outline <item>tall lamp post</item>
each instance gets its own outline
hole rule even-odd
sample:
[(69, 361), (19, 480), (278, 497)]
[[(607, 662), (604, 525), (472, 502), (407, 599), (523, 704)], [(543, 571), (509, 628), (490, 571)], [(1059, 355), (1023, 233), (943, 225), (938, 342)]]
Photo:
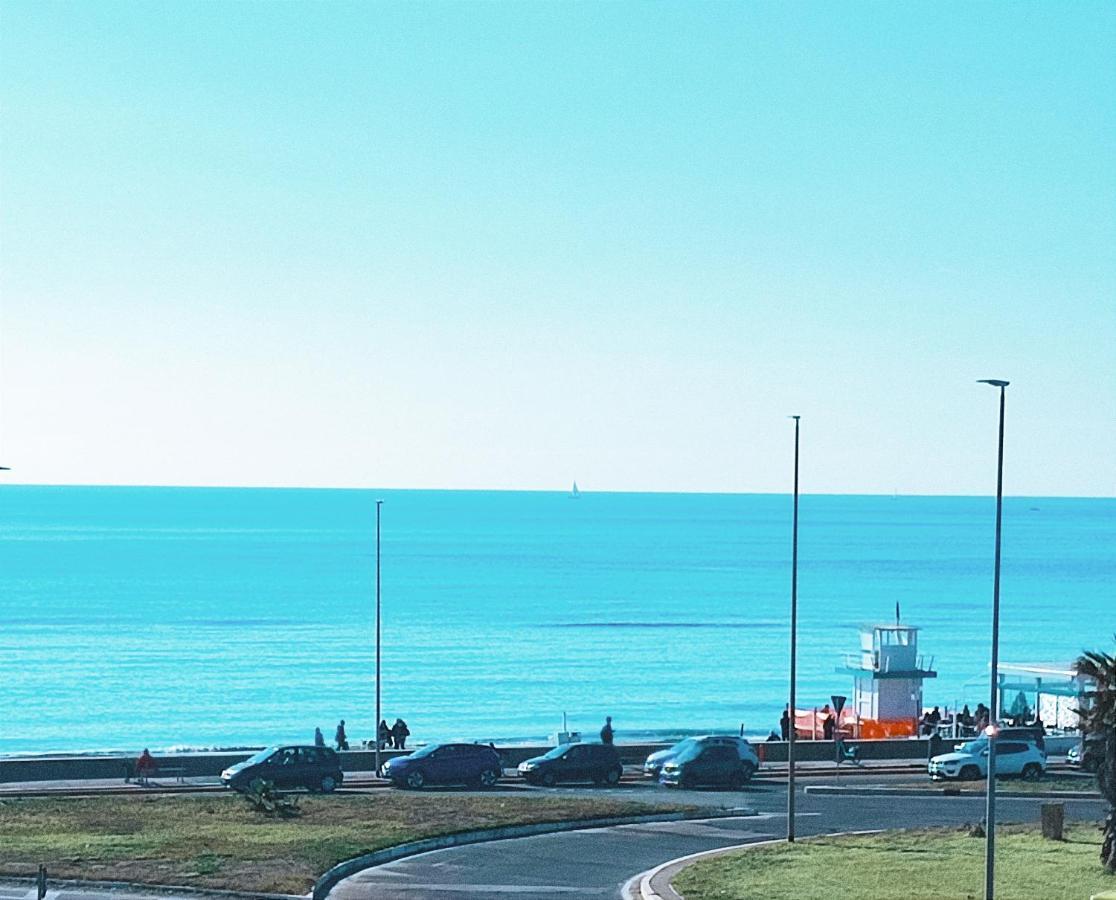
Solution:
[(376, 653), (375, 668), (376, 672), (375, 687), (376, 694), (375, 699), (376, 710), (375, 717), (375, 772), (378, 777), (381, 771), (381, 736), (379, 730), (379, 725), (382, 720), (381, 715), (381, 514), (382, 500), (376, 500)]
[(984, 900), (994, 900), (995, 838), (995, 790), (997, 725), (999, 718), (998, 650), (999, 626), (1001, 546), (1003, 464), (1004, 438), (1005, 389), (1009, 384), (1008, 380), (984, 379), (978, 382), (998, 387), (1000, 392), (996, 512), (991, 660), (989, 718), (989, 725), (987, 729), (988, 749), (986, 800), (986, 842)]
[(796, 701), (796, 643), (797, 621), (797, 571), (798, 537), (799, 471), (799, 441), (800, 415), (789, 416), (795, 421), (794, 485), (793, 508), (792, 555), (791, 606), (790, 645), (788, 759), (787, 832), (786, 840), (792, 843), (795, 839), (795, 749), (796, 727), (795, 717)]

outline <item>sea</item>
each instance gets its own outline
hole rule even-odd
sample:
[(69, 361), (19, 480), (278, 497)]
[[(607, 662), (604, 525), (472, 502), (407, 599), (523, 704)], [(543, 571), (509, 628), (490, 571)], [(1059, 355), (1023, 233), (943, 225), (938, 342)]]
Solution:
[[(594, 735), (609, 714), (621, 741), (719, 730), (763, 736), (777, 726), (788, 688), (792, 501), (783, 495), (558, 492), (78, 487), (0, 485), (0, 754), (236, 747), (309, 740), (317, 726), (329, 737), (342, 718), (352, 742), (373, 736), (376, 720), (377, 500), (381, 500), (380, 561), (382, 717), (407, 721), (414, 740), (538, 741), (564, 728)], [(924, 688), (927, 704), (975, 704), (987, 697), (996, 501), (991, 497), (805, 495), (800, 499), (798, 698), (803, 708), (852, 692), (851, 677), (836, 672), (865, 624), (894, 622), (897, 603), (904, 623), (920, 627), (919, 650), (940, 674)], [(1116, 626), (1116, 499), (1010, 498), (1004, 500), (1001, 660), (1068, 663), (1086, 648), (1114, 649)]]

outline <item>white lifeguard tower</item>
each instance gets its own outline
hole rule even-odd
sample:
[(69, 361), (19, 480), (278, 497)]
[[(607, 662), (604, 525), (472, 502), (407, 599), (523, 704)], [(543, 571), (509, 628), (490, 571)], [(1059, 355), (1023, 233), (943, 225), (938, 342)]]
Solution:
[(918, 652), (918, 628), (897, 623), (893, 624), (863, 626), (860, 633), (861, 647), (859, 653), (846, 654), (844, 666), (838, 667), (837, 672), (854, 676), (854, 686), (852, 710), (862, 724), (862, 731), (871, 731), (864, 723), (878, 723), (882, 731), (889, 735), (902, 733), (913, 734), (917, 733), (917, 723), (922, 714), (922, 682), (937, 675), (933, 668), (933, 657), (927, 662)]

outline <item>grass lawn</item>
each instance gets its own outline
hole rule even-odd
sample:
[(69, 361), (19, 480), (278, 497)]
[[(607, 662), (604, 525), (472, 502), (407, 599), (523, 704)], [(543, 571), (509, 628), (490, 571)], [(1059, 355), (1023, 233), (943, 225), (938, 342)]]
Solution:
[(116, 880), (281, 893), (305, 893), (321, 873), (336, 863), (380, 848), (424, 837), (516, 823), (552, 822), (580, 818), (619, 816), (688, 809), (684, 805), (575, 797), (404, 793), (385, 791), (372, 794), (301, 797), (299, 819), (269, 819), (251, 809), (244, 800), (233, 794), (136, 797), (98, 797), (0, 800), (0, 875), (32, 875), (43, 862), (53, 877)]
[[(966, 830), (896, 831), (876, 836), (825, 838), (734, 853), (695, 864), (681, 872), (673, 885), (689, 900), (748, 900), (791, 900), (838, 897), (846, 900), (975, 900), (983, 896), (984, 839), (970, 837)], [(1099, 861), (1100, 831), (1096, 826), (1067, 826), (1065, 842), (1044, 841), (1036, 830), (1022, 826), (1005, 826), (997, 830), (996, 896), (1003, 900), (1082, 900), (1099, 891), (1116, 889), (1116, 877), (1105, 875)]]

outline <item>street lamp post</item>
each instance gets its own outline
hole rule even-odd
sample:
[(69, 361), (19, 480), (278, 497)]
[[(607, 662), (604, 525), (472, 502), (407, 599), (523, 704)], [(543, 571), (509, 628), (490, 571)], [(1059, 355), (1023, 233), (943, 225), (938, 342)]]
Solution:
[(995, 838), (995, 792), (997, 724), (999, 719), (999, 693), (998, 660), (1001, 548), (1003, 465), (1004, 437), (1005, 389), (1009, 382), (995, 379), (986, 379), (979, 382), (998, 387), (1000, 391), (996, 513), (992, 628), (989, 719), (989, 725), (987, 729), (988, 749), (986, 800), (986, 842), (984, 900), (994, 900)]
[(381, 514), (382, 500), (376, 500), (376, 653), (375, 668), (376, 672), (375, 685), (376, 694), (375, 699), (376, 710), (375, 717), (375, 771), (378, 777), (381, 771), (381, 736), (379, 730), (379, 725), (382, 720), (381, 715)]
[(796, 643), (797, 621), (797, 573), (798, 539), (799, 469), (799, 438), (800, 416), (794, 414), (795, 428), (794, 482), (792, 544), (791, 616), (790, 625), (790, 645), (788, 757), (787, 834), (786, 839), (789, 843), (795, 841), (795, 748), (796, 726), (795, 718), (796, 700)]

